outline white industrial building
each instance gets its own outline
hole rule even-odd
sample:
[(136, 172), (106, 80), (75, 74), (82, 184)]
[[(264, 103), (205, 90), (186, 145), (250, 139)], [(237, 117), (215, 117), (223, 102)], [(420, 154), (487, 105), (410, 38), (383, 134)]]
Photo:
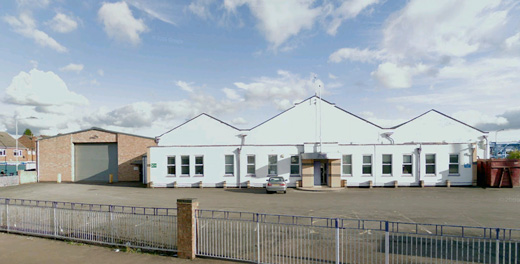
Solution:
[(349, 186), (417, 186), (422, 184), (426, 186), (471, 185), (476, 182), (476, 168), (473, 164), (478, 157), (487, 159), (489, 150), (487, 133), (456, 120), (435, 110), (431, 110), (407, 122), (392, 128), (383, 128), (348, 112), (314, 95), (270, 119), (250, 129), (239, 129), (206, 114), (202, 114), (167, 132), (158, 137), (159, 144), (149, 148), (147, 182), (156, 187), (215, 187), (226, 185), (232, 187), (249, 185), (256, 187), (264, 186), (268, 177), (275, 175), (282, 176), (288, 180), (288, 186), (295, 186), (299, 180), (302, 187), (326, 186), (339, 187), (345, 183)]

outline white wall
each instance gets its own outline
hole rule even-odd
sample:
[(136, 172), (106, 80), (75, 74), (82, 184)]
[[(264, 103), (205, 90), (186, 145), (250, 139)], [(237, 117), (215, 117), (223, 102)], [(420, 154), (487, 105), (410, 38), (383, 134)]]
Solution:
[[(296, 181), (301, 179), (301, 176), (290, 175), (290, 156), (299, 155), (303, 150), (303, 145), (285, 146), (243, 146), (240, 152), (240, 160), (238, 156), (240, 145), (234, 146), (210, 147), (151, 147), (150, 152), (151, 159), (158, 167), (150, 169), (154, 186), (160, 187), (173, 186), (173, 182), (177, 182), (178, 187), (198, 187), (198, 183), (202, 181), (204, 186), (211, 187), (220, 186), (224, 180), (229, 187), (244, 185), (249, 181), (253, 187), (263, 187), (267, 178), (268, 155), (276, 154), (278, 158), (278, 175), (283, 177), (289, 181), (289, 186), (295, 186)], [(447, 180), (451, 181), (452, 185), (472, 185), (472, 168), (464, 168), (465, 164), (472, 166), (471, 157), (473, 150), (471, 144), (407, 144), (405, 145), (338, 145), (334, 151), (341, 155), (348, 154), (352, 155), (352, 175), (341, 175), (342, 179), (346, 179), (348, 186), (367, 186), (370, 180), (376, 186), (392, 186), (397, 179), (399, 186), (417, 186), (420, 180), (424, 180), (426, 186), (445, 185)], [(413, 175), (402, 175), (402, 160), (404, 154), (413, 154)], [(436, 174), (432, 175), (426, 174), (425, 154), (436, 154)], [(382, 175), (382, 154), (392, 154), (392, 175)], [(459, 154), (459, 175), (449, 175), (449, 154)], [(225, 155), (235, 155), (235, 171), (233, 176), (225, 175)], [(190, 176), (181, 176), (180, 155), (190, 155)], [(362, 155), (372, 155), (372, 175), (363, 175), (362, 170)], [(177, 176), (167, 176), (167, 156), (176, 156)], [(204, 176), (195, 176), (195, 158), (198, 154), (204, 156)], [(256, 156), (256, 175), (247, 175), (247, 157), (250, 153)], [(240, 176), (238, 167), (240, 162)], [(300, 174), (301, 172), (301, 159), (300, 161)]]
[[(220, 186), (225, 180), (228, 186), (244, 185), (249, 180), (253, 186), (263, 187), (267, 178), (267, 158), (269, 154), (277, 154), (279, 175), (289, 180), (290, 186), (294, 186), (299, 177), (290, 177), (290, 156), (317, 151), (315, 142), (319, 141), (319, 130), (316, 125), (320, 99), (312, 97), (260, 125), (249, 130), (239, 130), (207, 115), (203, 114), (167, 133), (160, 138), (159, 146), (150, 148), (149, 163), (155, 163), (158, 167), (150, 169), (150, 180), (157, 186), (169, 186), (175, 181), (179, 187), (197, 187), (199, 182), (203, 180), (203, 186)], [(486, 134), (441, 114), (435, 111), (430, 111), (395, 129), (384, 129), (359, 118), (329, 103), (323, 101), (321, 105), (322, 129), (322, 152), (333, 158), (341, 158), (341, 154), (353, 154), (353, 175), (342, 175), (350, 186), (364, 186), (371, 180), (375, 186), (392, 185), (396, 179), (401, 186), (418, 185), (420, 180), (424, 180), (426, 185), (445, 185), (448, 179), (455, 185), (470, 185), (472, 181), (472, 168), (464, 168), (464, 164), (471, 164), (473, 147), (477, 148), (477, 155), (485, 158), (486, 148), (483, 138)], [(402, 175), (402, 162), (403, 154), (414, 154), (414, 175)], [(455, 176), (448, 175), (449, 155), (459, 153), (460, 161), (460, 175)], [(425, 154), (436, 153), (436, 175), (425, 175)], [(235, 154), (235, 173), (232, 177), (224, 173), (224, 159), (226, 154)], [(373, 156), (373, 175), (362, 175), (362, 158), (364, 154)], [(166, 172), (167, 155), (175, 155), (177, 159), (177, 176), (168, 176)], [(382, 175), (382, 154), (392, 154), (392, 175)], [(185, 177), (180, 175), (180, 155), (190, 155), (190, 175)], [(246, 175), (248, 154), (256, 154), (256, 176)], [(196, 155), (204, 155), (204, 176), (194, 175)], [(381, 134), (392, 131), (393, 144)], [(247, 135), (243, 139), (239, 135)]]

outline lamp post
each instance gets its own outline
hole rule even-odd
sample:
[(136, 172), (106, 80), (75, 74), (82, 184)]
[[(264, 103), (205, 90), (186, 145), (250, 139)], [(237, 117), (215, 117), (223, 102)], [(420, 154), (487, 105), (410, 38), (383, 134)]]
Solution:
[(16, 156), (16, 173), (18, 173), (19, 158), (19, 154), (18, 143), (18, 120), (31, 119), (37, 119), (37, 118), (33, 116), (29, 116), (31, 117), (19, 118), (15, 117), (15, 124), (16, 142), (16, 152), (17, 152), (15, 156)]

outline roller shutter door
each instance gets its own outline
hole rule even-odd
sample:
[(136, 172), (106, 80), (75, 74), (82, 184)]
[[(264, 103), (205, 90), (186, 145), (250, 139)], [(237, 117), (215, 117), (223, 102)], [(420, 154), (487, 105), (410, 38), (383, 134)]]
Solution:
[(75, 152), (75, 182), (109, 182), (109, 174), (113, 174), (114, 181), (117, 181), (118, 165), (117, 143), (105, 143), (103, 144), (74, 144)]

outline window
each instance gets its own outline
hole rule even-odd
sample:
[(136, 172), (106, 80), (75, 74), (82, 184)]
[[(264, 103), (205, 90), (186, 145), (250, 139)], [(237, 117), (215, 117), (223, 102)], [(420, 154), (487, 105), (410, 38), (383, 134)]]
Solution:
[(248, 155), (247, 158), (247, 174), (250, 175), (255, 175), (256, 171), (256, 160), (255, 155)]
[(20, 150), (13, 150), (14, 157), (15, 156), (22, 156), (22, 151)]
[(299, 156), (291, 156), (291, 161), (290, 174), (293, 175), (300, 175), (300, 161)]
[(406, 155), (403, 155), (403, 160), (402, 173), (406, 175), (411, 175), (412, 173), (412, 155), (408, 154), (404, 154)]
[(268, 175), (277, 175), (277, 155), (269, 155), (268, 158)]
[(181, 175), (189, 176), (190, 172), (190, 166), (189, 156), (181, 156)]
[(167, 157), (167, 173), (168, 175), (175, 176), (176, 174), (176, 167), (175, 156), (171, 156)]
[(372, 175), (372, 156), (370, 155), (363, 155), (363, 159), (362, 172), (364, 175)]
[(392, 155), (390, 154), (383, 154), (382, 157), (382, 174), (385, 175), (392, 175)]
[(203, 156), (196, 156), (195, 159), (195, 175), (197, 175), (202, 176), (204, 173), (204, 165)]
[(459, 155), (457, 154), (450, 154), (449, 159), (449, 174), (452, 175), (458, 175), (459, 173)]
[(342, 174), (345, 175), (352, 175), (352, 155), (343, 155), (342, 158)]
[(6, 156), (6, 150), (4, 149), (0, 149), (0, 156)]
[(435, 165), (436, 159), (435, 154), (426, 154), (426, 174), (436, 174), (436, 170)]
[(225, 174), (228, 175), (234, 175), (234, 155), (225, 155)]

